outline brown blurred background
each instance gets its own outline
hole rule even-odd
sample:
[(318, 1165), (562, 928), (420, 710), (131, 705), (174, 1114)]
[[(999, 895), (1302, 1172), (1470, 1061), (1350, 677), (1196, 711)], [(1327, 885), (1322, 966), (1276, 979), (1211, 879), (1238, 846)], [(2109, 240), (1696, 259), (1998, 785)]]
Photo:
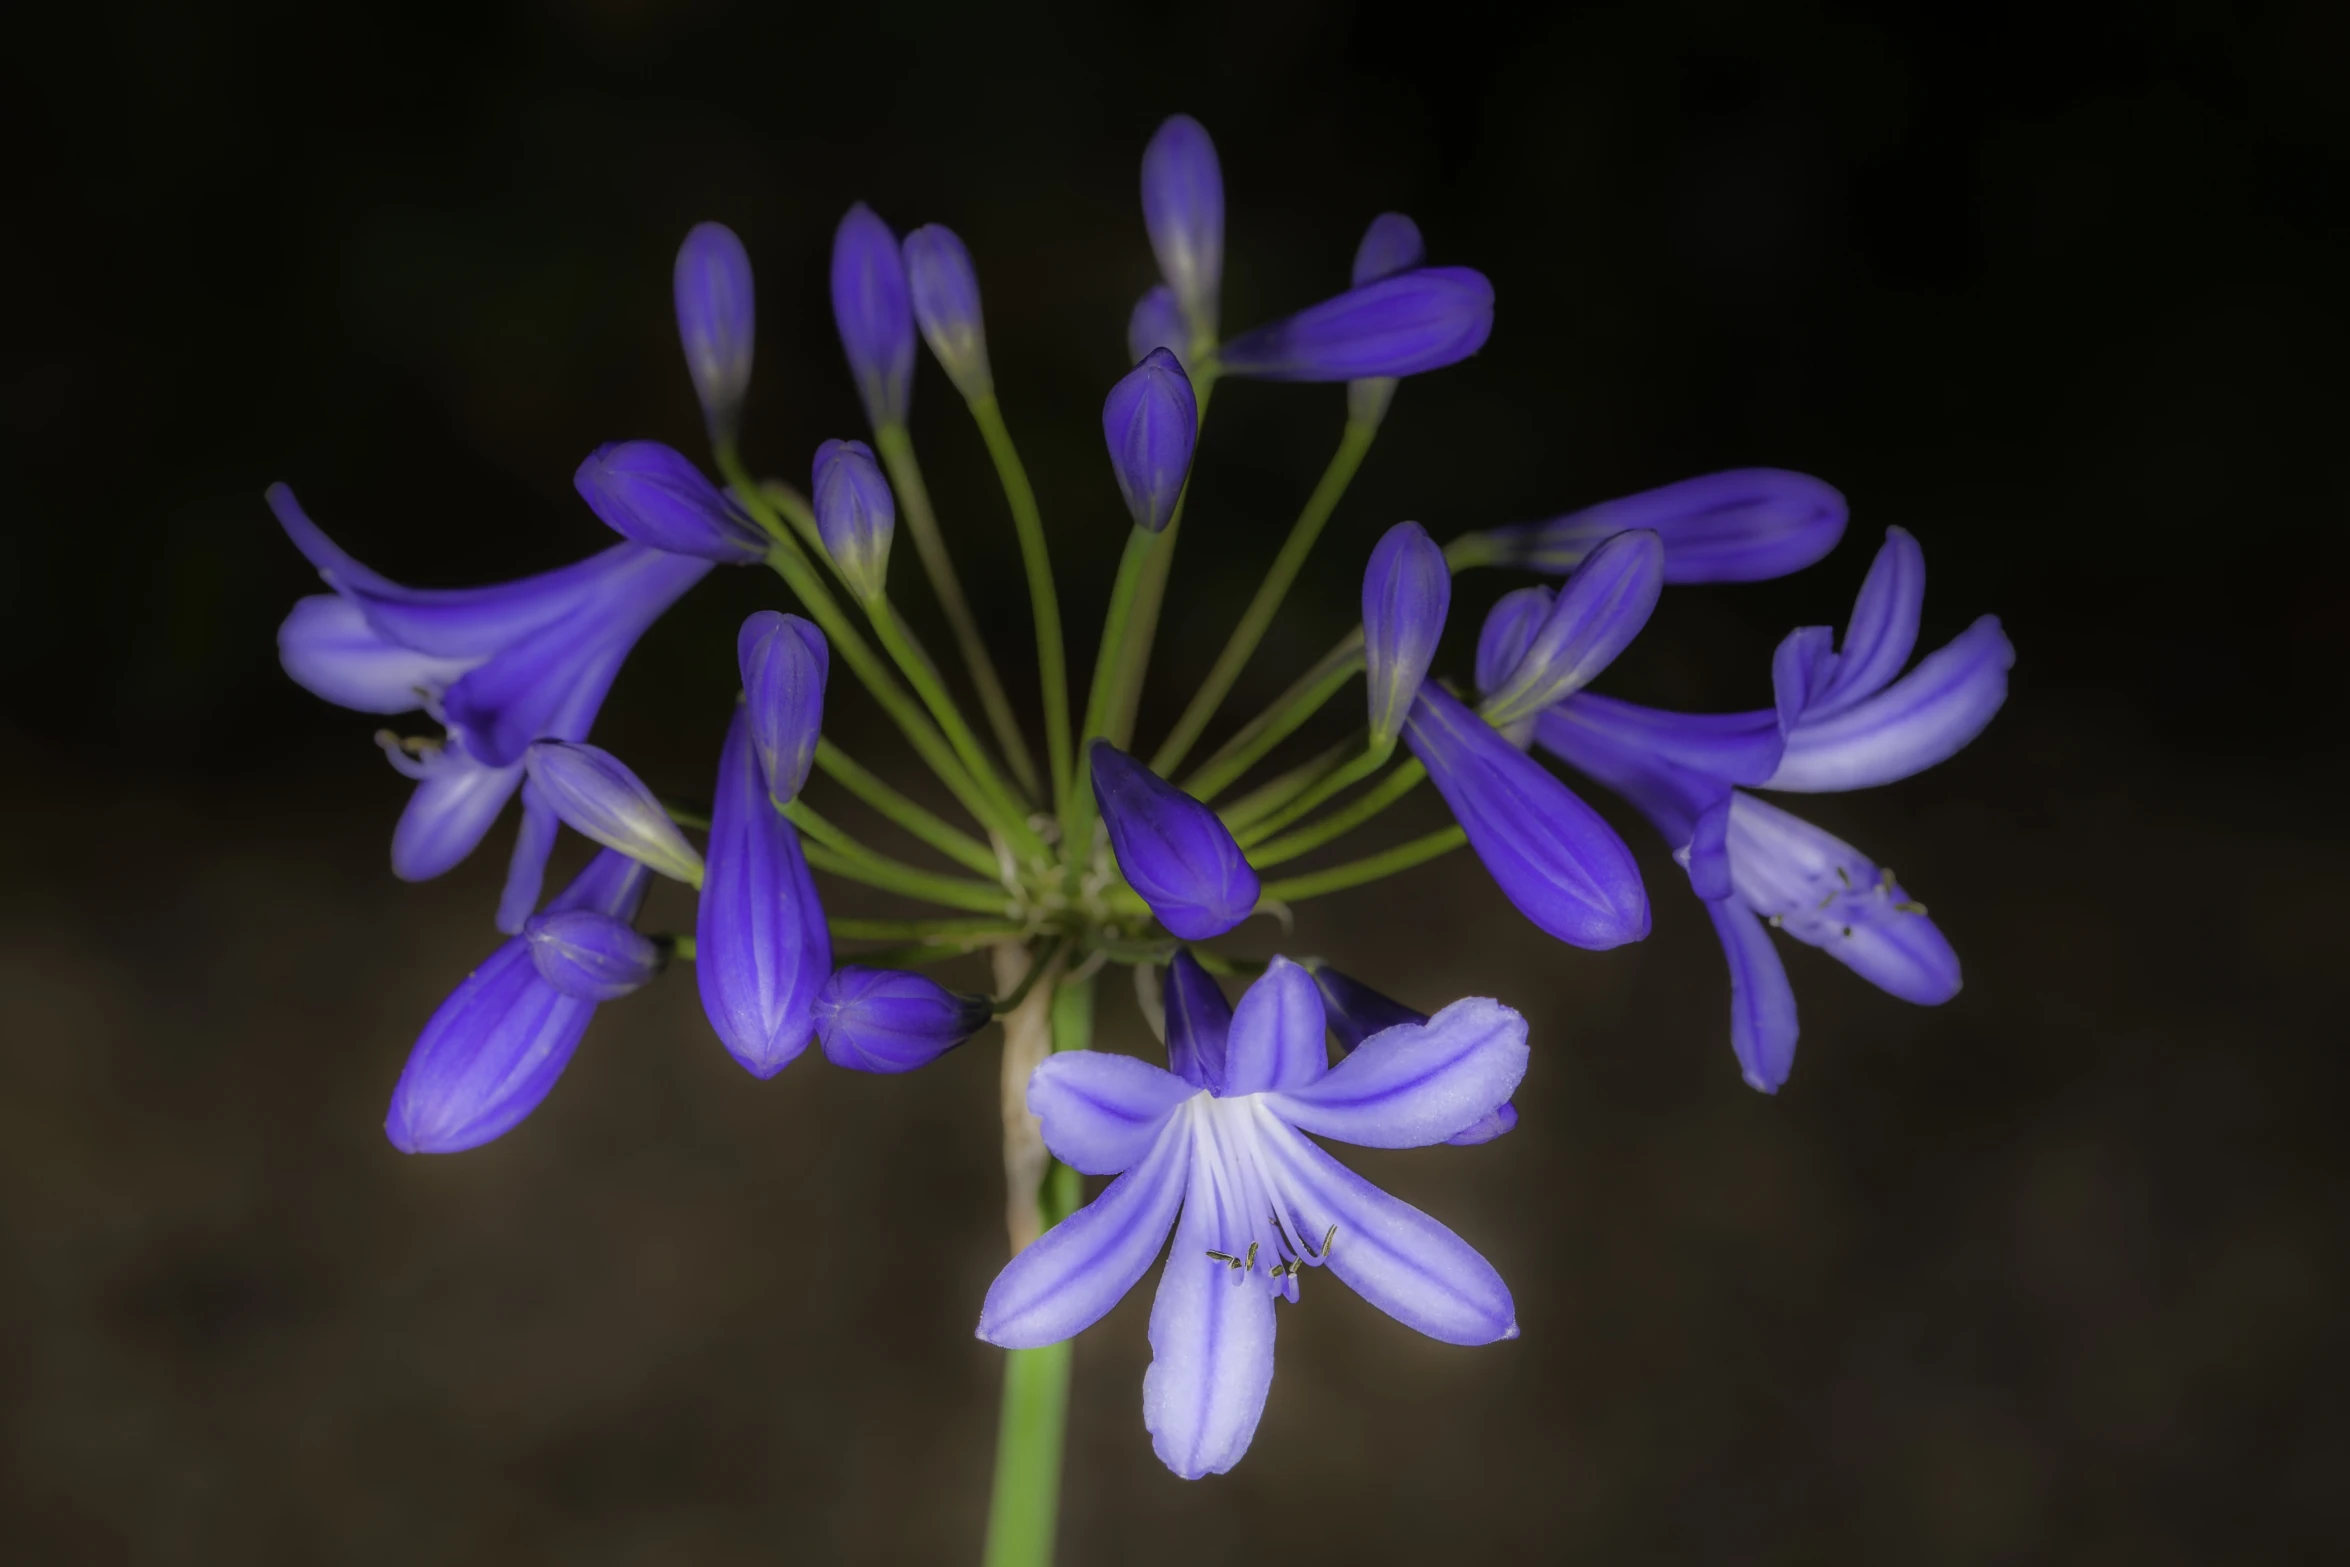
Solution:
[[(1001, 1248), (992, 1036), (910, 1080), (856, 1078), (811, 1059), (760, 1085), (725, 1059), (682, 977), (604, 1011), (550, 1103), (505, 1141), (456, 1158), (401, 1158), (378, 1123), (421, 1020), (484, 952), (505, 838), (441, 883), (399, 885), (383, 862), (402, 791), (367, 735), (276, 671), (274, 626), (313, 581), (258, 500), (279, 477), (362, 559), (436, 586), (542, 570), (602, 543), (568, 476), (599, 440), (699, 435), (667, 311), (671, 250), (695, 219), (736, 225), (760, 268), (753, 458), (797, 478), (818, 439), (859, 429), (824, 302), (830, 228), (850, 200), (962, 232), (982, 269), (996, 370), (1053, 528), (1081, 658), (1122, 531), (1095, 420), (1150, 264), (1133, 192), (1141, 142), (1178, 108), (1217, 134), (1230, 196), (1227, 322), (1245, 326), (1338, 287), (1363, 222), (1396, 206), (1500, 290), (1495, 339), (1472, 364), (1410, 385), (1245, 694), (1265, 696), (1349, 621), (1363, 552), (1401, 516), (1447, 536), (1741, 463), (1817, 471), (1851, 495), (1855, 529), (1824, 566), (1781, 585), (1676, 591), (1607, 689), (1688, 708), (1757, 705), (1782, 631), (1840, 617), (1886, 524), (1917, 531), (1932, 563), (1925, 646), (1996, 610), (2022, 650), (2008, 711), (1959, 761), (1899, 788), (1801, 807), (1903, 873), (1965, 957), (1966, 992), (1922, 1012), (1793, 947), (1805, 1040), (1777, 1100), (1744, 1090), (1728, 1053), (1723, 965), (1680, 874), (1631, 823), (1657, 902), (1651, 941), (1591, 957), (1531, 932), (1465, 858), (1307, 911), (1295, 939), (1423, 1004), (1497, 993), (1535, 1023), (1522, 1130), (1496, 1145), (1356, 1161), (1479, 1243), (1517, 1289), (1524, 1339), (1473, 1353), (1423, 1342), (1323, 1279), (1284, 1318), (1279, 1378), (1253, 1452), (1233, 1476), (1185, 1485), (1156, 1465), (1139, 1422), (1147, 1290), (1079, 1342), (1065, 1561), (2267, 1562), (2341, 1557), (2344, 853), (2341, 789), (2345, 64), (2339, 8), (1582, 7), (1500, 26), (1451, 9), (1244, 4), (1146, 13), (884, 4), (788, 18), (760, 7), (602, 0), (504, 7), (126, 6), (17, 28), (0, 108), (12, 147), (0, 423), (11, 481), (0, 559), (13, 860), (0, 921), (0, 1558), (30, 1563), (961, 1561), (977, 1554), (999, 1359), (969, 1332)], [(1215, 400), (1145, 736), (1203, 670), (1336, 439), (1336, 390), (1231, 385)], [(740, 616), (781, 590), (728, 573), (646, 640), (597, 732), (664, 789), (706, 790)], [(1018, 690), (1030, 672), (1009, 531), (977, 440), (926, 359), (914, 419), (943, 515)], [(1461, 580), (1453, 670), (1499, 576)], [(1108, 986), (1108, 1042), (1145, 1045), (1122, 984)], [(860, 755), (889, 749), (849, 697), (836, 720)]]

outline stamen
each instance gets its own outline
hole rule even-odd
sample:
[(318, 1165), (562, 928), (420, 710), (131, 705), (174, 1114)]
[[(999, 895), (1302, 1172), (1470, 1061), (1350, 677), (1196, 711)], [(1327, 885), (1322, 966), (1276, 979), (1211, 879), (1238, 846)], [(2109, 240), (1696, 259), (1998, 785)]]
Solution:
[(1326, 1260), (1330, 1253), (1334, 1240), (1337, 1226), (1334, 1222), (1329, 1228), (1326, 1233), (1319, 1252), (1315, 1254), (1318, 1260)]
[(1912, 914), (1923, 916), (1928, 912), (1926, 905), (1913, 899), (1904, 901), (1893, 905), (1896, 912)]
[(1784, 916), (1778, 913), (1772, 913), (1766, 917), (1766, 922), (1771, 928), (1778, 929), (1784, 927)]
[(1237, 1269), (1240, 1265), (1240, 1258), (1215, 1250), (1209, 1250), (1205, 1254), (1210, 1258), (1218, 1261)]
[(1823, 910), (1830, 906), (1836, 899), (1838, 895), (1835, 891), (1831, 890), (1819, 902), (1816, 906), (1816, 910)]
[(1252, 1271), (1259, 1248), (1259, 1242), (1252, 1241), (1250, 1245), (1244, 1262), (1240, 1265), (1243, 1271)]
[(1843, 865), (1839, 864), (1834, 867), (1836, 874), (1846, 889), (1850, 889), (1853, 885), (1851, 879)]
[(1879, 886), (1878, 890), (1883, 894), (1889, 896), (1893, 890), (1895, 879), (1893, 870), (1889, 866), (1880, 868)]

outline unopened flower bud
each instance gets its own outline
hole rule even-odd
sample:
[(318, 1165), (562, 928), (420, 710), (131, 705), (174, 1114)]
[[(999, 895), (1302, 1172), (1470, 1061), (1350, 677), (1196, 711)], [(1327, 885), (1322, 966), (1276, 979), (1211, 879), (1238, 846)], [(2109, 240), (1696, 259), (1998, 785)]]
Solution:
[(1146, 224), (1160, 269), (1183, 311), (1192, 340), (1212, 342), (1215, 338), (1224, 241), (1224, 200), (1219, 161), (1211, 138), (1197, 119), (1180, 114), (1165, 120), (1146, 148), (1142, 162), (1141, 193)]
[(949, 991), (920, 973), (849, 965), (834, 973), (817, 996), (813, 1011), (814, 1026), (827, 1059), (844, 1068), (875, 1073), (902, 1073), (926, 1065), (972, 1037), (993, 1015), (989, 997)]
[(673, 448), (657, 441), (641, 440), (600, 445), (575, 472), (575, 487), (599, 518), (623, 537), (672, 553), (732, 564), (749, 564), (764, 559), (768, 545), (756, 526), (684, 456)]
[(1136, 525), (1155, 533), (1164, 529), (1173, 515), (1189, 471), (1197, 436), (1198, 414), (1196, 395), (1182, 365), (1169, 350), (1157, 348), (1114, 386), (1104, 403), (1103, 429), (1116, 479)]
[(1536, 715), (1589, 683), (1624, 650), (1647, 622), (1661, 593), (1663, 548), (1657, 533), (1642, 529), (1607, 540), (1570, 577), (1508, 677), (1486, 697), (1480, 710), (1493, 725), (1505, 727)]
[(876, 430), (904, 422), (909, 401), (914, 357), (914, 329), (905, 270), (898, 244), (888, 225), (861, 201), (850, 208), (836, 231), (831, 267), (831, 291), (837, 330), (870, 420)]
[(1105, 741), (1096, 740), (1088, 753), (1093, 787), (1121, 873), (1171, 933), (1184, 940), (1203, 940), (1233, 928), (1253, 912), (1260, 890), (1259, 877), (1216, 812), (1151, 772), (1144, 764)]
[(1553, 591), (1539, 584), (1508, 592), (1493, 605), (1480, 632), (1473, 675), (1480, 695), (1498, 689), (1519, 665), (1540, 628), (1548, 618), (1554, 602)]
[(1555, 574), (1574, 570), (1601, 542), (1630, 529), (1654, 529), (1664, 544), (1663, 581), (1672, 584), (1761, 581), (1792, 573), (1822, 559), (1842, 537), (1849, 513), (1844, 497), (1827, 483), (1805, 474), (1775, 469), (1741, 469), (1700, 476), (1600, 504), (1546, 521), (1495, 529), (1479, 536), (1492, 549), (1492, 561)]
[(755, 319), (753, 279), (749, 259), (741, 240), (724, 224), (706, 222), (695, 225), (679, 249), (674, 268), (675, 305), (682, 347), (714, 442), (733, 440), (752, 367)]
[(536, 914), (524, 923), (522, 934), (529, 945), (531, 961), (542, 978), (563, 996), (595, 1002), (617, 999), (645, 986), (662, 968), (661, 949), (625, 921), (593, 909), (575, 908)]
[(1442, 550), (1417, 523), (1403, 522), (1390, 529), (1374, 549), (1364, 577), (1362, 597), (1370, 736), (1374, 745), (1390, 744), (1399, 733), (1436, 652), (1449, 604), (1450, 575)]
[(976, 401), (992, 394), (992, 378), (985, 339), (979, 288), (967, 248), (951, 230), (936, 224), (918, 228), (908, 235), (901, 248), (914, 315), (929, 346), (955, 386), (967, 400)]
[(1226, 1048), (1234, 1010), (1214, 977), (1207, 973), (1187, 949), (1178, 949), (1167, 967), (1162, 993), (1170, 1071), (1192, 1083), (1218, 1092), (1224, 1087)]
[(1218, 358), (1226, 373), (1259, 379), (1314, 382), (1414, 375), (1445, 367), (1471, 356), (1483, 346), (1492, 330), (1494, 295), (1490, 281), (1471, 268), (1420, 268), (1362, 286), (1235, 339), (1220, 350)]
[(821, 539), (849, 586), (861, 601), (870, 602), (884, 594), (895, 516), (894, 499), (869, 446), (857, 440), (827, 440), (818, 450), (813, 467), (812, 502)]
[(1170, 289), (1162, 284), (1151, 287), (1139, 300), (1130, 316), (1127, 338), (1130, 362), (1139, 364), (1155, 349), (1164, 348), (1182, 362), (1188, 354), (1189, 332), (1183, 321), (1180, 307)]
[(819, 629), (799, 616), (773, 611), (759, 611), (746, 619), (738, 635), (738, 660), (744, 688), (752, 741), (770, 796), (779, 806), (795, 798), (807, 780), (818, 742), (829, 659), (828, 644)]
[(703, 876), (703, 860), (685, 839), (652, 792), (619, 759), (592, 745), (542, 739), (529, 745), (524, 756), (531, 783), (564, 823), (592, 840), (627, 855), (661, 875), (698, 886)]
[[(1417, 224), (1405, 214), (1388, 212), (1379, 214), (1368, 227), (1354, 259), (1350, 281), (1357, 288), (1420, 266), (1425, 260), (1425, 244)], [(1395, 376), (1373, 376), (1348, 382), (1348, 414), (1351, 422), (1375, 425), (1384, 417), (1397, 384)]]

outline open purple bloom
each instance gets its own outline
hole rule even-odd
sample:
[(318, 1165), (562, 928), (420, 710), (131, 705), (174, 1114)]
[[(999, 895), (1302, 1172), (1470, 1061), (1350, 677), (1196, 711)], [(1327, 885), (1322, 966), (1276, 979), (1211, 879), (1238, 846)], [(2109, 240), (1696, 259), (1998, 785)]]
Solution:
[(738, 634), (738, 658), (754, 748), (771, 797), (780, 805), (795, 799), (808, 777), (818, 743), (829, 660), (829, 646), (819, 628), (797, 615), (761, 610), (746, 618)]
[(1146, 147), (1141, 165), (1141, 194), (1146, 226), (1163, 276), (1188, 323), (1191, 337), (1212, 342), (1216, 332), (1224, 240), (1224, 201), (1220, 167), (1212, 140), (1198, 120), (1180, 113), (1163, 122)]
[(993, 392), (977, 279), (967, 248), (951, 230), (936, 224), (920, 227), (909, 234), (901, 247), (912, 308), (923, 335), (956, 388), (966, 399), (977, 400)]
[(1786, 575), (1819, 561), (1834, 547), (1844, 533), (1849, 509), (1841, 493), (1817, 478), (1785, 470), (1758, 468), (1726, 471), (1680, 481), (1544, 521), (1494, 529), (1481, 536), (1498, 546), (1497, 563), (1561, 573), (1573, 570), (1602, 542), (1626, 530), (1650, 529), (1664, 542), (1663, 580), (1673, 584), (1759, 581)]
[(1259, 877), (1216, 812), (1150, 771), (1146, 765), (1106, 741), (1096, 740), (1089, 750), (1091, 777), (1103, 820), (1121, 873), (1171, 933), (1184, 940), (1202, 940), (1230, 930), (1253, 912), (1260, 890)]
[(836, 326), (871, 424), (876, 430), (903, 423), (909, 403), (915, 351), (915, 331), (907, 279), (899, 244), (886, 223), (861, 201), (850, 208), (836, 231), (831, 263), (831, 292)]
[(1366, 284), (1248, 333), (1223, 346), (1217, 357), (1225, 373), (1257, 379), (1316, 382), (1415, 375), (1452, 365), (1476, 353), (1491, 335), (1495, 293), (1483, 274), (1465, 267), (1421, 268)]
[(1581, 689), (1612, 663), (1647, 624), (1661, 593), (1662, 546), (1657, 533), (1641, 530), (1620, 534), (1603, 543), (1569, 578), (1500, 685), (1486, 696), (1481, 709), (1489, 722), (1505, 729)]
[(1432, 661), (1445, 624), (1450, 592), (1450, 573), (1441, 550), (1417, 523), (1403, 522), (1389, 529), (1374, 549), (1366, 570), (1361, 594), (1370, 734), (1374, 744), (1389, 744), (1398, 736)]
[(582, 743), (549, 740), (532, 743), (525, 754), (526, 771), (539, 796), (563, 823), (603, 846), (632, 857), (660, 875), (696, 886), (702, 879), (703, 863), (656, 797), (628, 767), (603, 749)]
[(696, 974), (706, 1014), (728, 1051), (757, 1077), (771, 1077), (804, 1050), (813, 1033), (812, 1006), (831, 969), (831, 947), (825, 916), (794, 829), (771, 804), (745, 711), (738, 706), (727, 735), (719, 767), (696, 929)]
[[(515, 1126), (543, 1101), (568, 1063), (595, 1010), (597, 1000), (558, 989), (537, 968), (530, 939), (512, 936), (462, 982), (426, 1023), (395, 1088), (385, 1130), (394, 1145), (410, 1153), (453, 1153), (489, 1142)], [(649, 872), (624, 856), (605, 850), (550, 904), (550, 914), (581, 910), (623, 922), (634, 917), (649, 882)]]
[(1270, 1390), (1277, 1297), (1296, 1303), (1303, 1269), (1323, 1266), (1395, 1320), (1443, 1342), (1475, 1346), (1517, 1336), (1514, 1302), (1494, 1268), (1454, 1232), (1354, 1175), (1303, 1133), (1371, 1147), (1400, 1148), (1443, 1142), (1506, 1102), (1526, 1070), (1525, 1021), (1493, 1000), (1459, 1000), (1425, 1024), (1388, 1029), (1334, 1067), (1327, 1065), (1322, 1002), (1309, 975), (1278, 957), (1233, 1010), (1221, 1073), (1211, 1076), (1195, 1054), (1188, 1073), (1166, 1071), (1134, 1058), (1079, 1050), (1049, 1057), (1031, 1077), (1027, 1098), (1053, 1154), (1084, 1172), (1119, 1176), (1101, 1196), (1016, 1256), (991, 1286), (978, 1336), (1008, 1348), (1057, 1343), (1097, 1321), (1138, 1282), (1174, 1229), (1149, 1328), (1154, 1357), (1144, 1383), (1144, 1418), (1162, 1462), (1185, 1479), (1228, 1471), (1246, 1452)]
[(532, 963), (541, 977), (563, 995), (598, 1002), (617, 999), (649, 984), (664, 964), (660, 948), (623, 919), (590, 908), (560, 908), (537, 914), (526, 920), (522, 934), (529, 945)]
[[(369, 712), (398, 697), (389, 680), (419, 681), (419, 705), (448, 728), (445, 740), (386, 743), (393, 765), (419, 783), (394, 834), (393, 870), (405, 880), (424, 880), (444, 873), (469, 855), (523, 781), (522, 750), (538, 737), (584, 740), (617, 672), (645, 629), (710, 569), (711, 562), (624, 542), (574, 565), (514, 582), (472, 589), (408, 589), (370, 570), (326, 539), (282, 483), (268, 491), (269, 504), (291, 539), (364, 623), (364, 636), (346, 614), (299, 606), (281, 635), (289, 672), (322, 696), (370, 696)], [(499, 929), (516, 932), (536, 904), (556, 820), (551, 809), (526, 791), (524, 818), (498, 913)]]
[(813, 464), (812, 501), (820, 537), (847, 584), (866, 603), (884, 595), (895, 519), (895, 500), (868, 444), (854, 440), (828, 440), (819, 447)]
[(1164, 348), (1181, 363), (1188, 357), (1189, 332), (1183, 320), (1180, 306), (1171, 290), (1162, 284), (1153, 286), (1139, 299), (1130, 316), (1128, 328), (1129, 362), (1139, 364), (1155, 349)]
[[(1350, 1055), (1370, 1039), (1393, 1027), (1426, 1025), (1429, 1017), (1316, 960), (1309, 960), (1303, 965), (1312, 976), (1323, 1001), (1329, 1030), (1342, 1056)], [(1457, 1146), (1473, 1146), (1489, 1142), (1514, 1129), (1519, 1117), (1513, 1103), (1506, 1102), (1444, 1141)]]
[(713, 441), (724, 443), (733, 440), (752, 367), (755, 327), (755, 298), (750, 260), (740, 239), (724, 224), (703, 221), (690, 230), (677, 255), (673, 276), (674, 301), (681, 342)]
[[(1358, 287), (1422, 266), (1425, 260), (1425, 245), (1417, 224), (1403, 213), (1385, 212), (1376, 216), (1365, 232), (1353, 262), (1349, 284)], [(1350, 422), (1375, 424), (1381, 420), (1391, 402), (1397, 381), (1391, 376), (1374, 376), (1348, 382), (1348, 410)]]
[(827, 1059), (844, 1068), (873, 1073), (903, 1073), (925, 1065), (968, 1040), (992, 1018), (989, 997), (950, 991), (920, 973), (850, 964), (831, 975), (813, 1005), (813, 1024)]
[(729, 564), (754, 564), (764, 559), (769, 545), (757, 527), (682, 454), (661, 442), (642, 440), (600, 445), (575, 472), (575, 487), (598, 517), (622, 537), (669, 552)]
[(1190, 379), (1173, 353), (1162, 348), (1154, 349), (1110, 390), (1103, 407), (1103, 430), (1114, 473), (1136, 525), (1154, 533), (1164, 529), (1172, 517), (1189, 472), (1198, 432), (1198, 405)]

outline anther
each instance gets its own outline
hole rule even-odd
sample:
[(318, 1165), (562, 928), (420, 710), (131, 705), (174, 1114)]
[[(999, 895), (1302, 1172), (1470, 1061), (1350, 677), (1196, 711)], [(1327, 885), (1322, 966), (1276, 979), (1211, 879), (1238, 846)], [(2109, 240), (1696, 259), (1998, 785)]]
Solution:
[(1851, 888), (1852, 882), (1844, 866), (1840, 864), (1835, 867), (1835, 871), (1839, 879), (1847, 889)]
[(1893, 889), (1895, 880), (1894, 871), (1889, 867), (1881, 867), (1879, 881), (1879, 892), (1889, 896)]
[(1893, 905), (1896, 912), (1912, 914), (1923, 916), (1927, 913), (1927, 907), (1921, 902), (1914, 900), (1907, 900)]
[(1240, 1265), (1240, 1258), (1214, 1250), (1207, 1250), (1206, 1255), (1210, 1258), (1223, 1263), (1229, 1267), (1237, 1269)]

